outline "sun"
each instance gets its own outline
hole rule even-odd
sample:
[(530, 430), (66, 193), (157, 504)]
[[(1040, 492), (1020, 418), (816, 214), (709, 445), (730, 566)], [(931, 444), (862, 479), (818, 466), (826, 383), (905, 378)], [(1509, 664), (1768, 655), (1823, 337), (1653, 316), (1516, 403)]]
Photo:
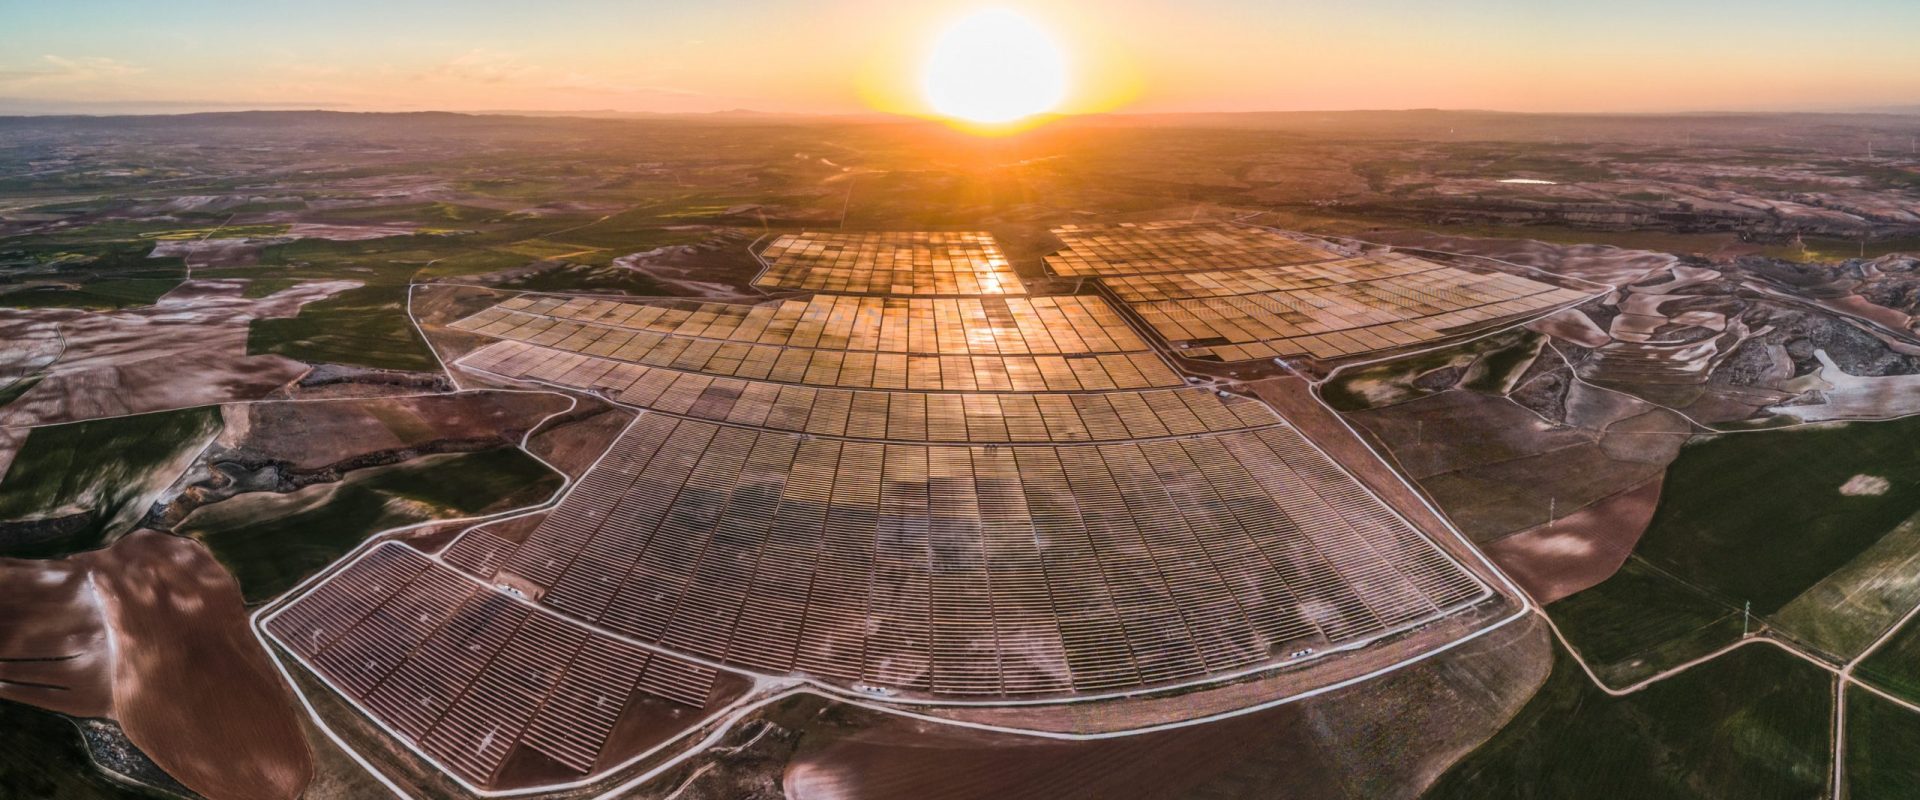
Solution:
[(1068, 85), (1066, 56), (1046, 30), (1030, 19), (1012, 10), (996, 8), (976, 11), (956, 21), (937, 38), (923, 69), (921, 84), (924, 99), (935, 113), (966, 122), (991, 125), (1008, 123), (1055, 109), (1066, 96)]

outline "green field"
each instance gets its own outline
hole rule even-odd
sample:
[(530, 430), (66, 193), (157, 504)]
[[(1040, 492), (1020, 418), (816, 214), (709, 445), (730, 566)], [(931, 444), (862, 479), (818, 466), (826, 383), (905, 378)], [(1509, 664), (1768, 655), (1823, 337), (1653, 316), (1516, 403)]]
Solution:
[(1705, 654), (1740, 637), (1742, 622), (1740, 611), (1724, 605), (1705, 593), (1665, 576), (1637, 557), (1632, 557), (1608, 581), (1548, 605), (1547, 611), (1558, 627), (1600, 677), (1611, 686), (1623, 687), (1665, 668)]
[(1497, 735), (1450, 768), (1425, 795), (1429, 798), (1528, 800), (1642, 800), (1646, 798), (1704, 798), (1804, 800), (1821, 797), (1829, 777), (1832, 682), (1828, 674), (1768, 645), (1749, 645), (1632, 695), (1615, 698), (1598, 691), (1565, 653), (1557, 648), (1555, 665), (1544, 686)]
[(1845, 761), (1846, 777), (1846, 796), (1851, 800), (1899, 800), (1920, 797), (1920, 715), (1855, 687), (1849, 687), (1847, 694), (1847, 731)]
[(1836, 661), (1849, 660), (1859, 654), (1910, 609), (1920, 603), (1920, 511), (1914, 514), (1855, 558), (1771, 615), (1770, 621), (1810, 647), (1834, 656)]
[(0, 798), (44, 798), (48, 800), (118, 800), (122, 798), (165, 798), (171, 795), (132, 788), (111, 780), (93, 765), (79, 732), (72, 723), (55, 714), (7, 701), (0, 701)]
[(434, 259), (461, 252), (457, 237), (407, 236), (352, 242), (304, 240), (269, 248), (262, 255), (262, 268), (221, 273), (222, 277), (270, 277), (274, 279), (355, 280), (364, 285), (303, 307), (295, 318), (255, 319), (249, 327), (248, 354), (277, 354), (312, 363), (336, 363), (384, 369), (430, 371), (437, 369), (435, 359), (405, 314), (407, 287), (417, 269)]
[[(143, 504), (175, 478), (173, 466), (182, 467), (221, 427), (219, 409), (208, 407), (41, 427), (31, 431), (0, 483), (0, 555), (35, 558), (55, 557), (96, 547), (109, 536), (121, 533), (146, 512)], [(72, 517), (76, 522), (55, 532), (31, 532), (3, 522)]]
[[(1689, 624), (1750, 602), (1753, 614), (1814, 647), (1842, 657), (1854, 653), (1909, 606), (1915, 583), (1905, 568), (1920, 549), (1920, 535), (1907, 524), (1920, 506), (1920, 418), (1881, 422), (1860, 422), (1707, 437), (1688, 444), (1667, 470), (1659, 506), (1634, 555), (1648, 569), (1624, 572), (1596, 587), (1555, 604), (1552, 610), (1577, 648), (1604, 666), (1608, 654), (1645, 653), (1655, 656), (1642, 666), (1656, 671), (1688, 653), (1732, 641), (1739, 627), (1695, 628)], [(1886, 478), (1888, 485), (1882, 494), (1843, 494), (1840, 488), (1859, 475)], [(1685, 611), (1664, 599), (1692, 596), (1699, 607)], [(1641, 606), (1657, 607), (1659, 613), (1640, 613)]]
[(184, 274), (145, 277), (120, 277), (84, 282), (77, 288), (37, 288), (0, 294), (0, 306), (19, 308), (76, 308), (106, 310), (151, 305), (182, 282)]
[[(0, 307), (29, 308), (82, 308), (104, 310), (149, 305), (182, 282), (186, 274), (185, 262), (179, 258), (147, 258), (154, 244), (137, 238), (145, 226), (118, 224), (77, 229), (36, 243), (9, 242), (8, 253), (18, 255), (18, 265), (51, 265), (58, 268), (17, 277), (0, 274), (0, 289), (17, 280), (24, 284), (46, 279), (66, 286), (29, 286), (0, 293)], [(0, 255), (0, 266), (12, 266), (13, 257)]]
[(560, 485), (562, 478), (521, 450), (508, 447), (472, 453), (428, 456), (404, 463), (353, 471), (338, 483), (315, 485), (289, 494), (249, 493), (197, 510), (178, 526), (175, 532), (202, 540), (236, 577), (248, 602), (258, 602), (278, 595), (335, 560), (376, 532), (422, 521), (484, 514), (542, 502)]
[(334, 297), (305, 305), (296, 317), (255, 319), (248, 331), (248, 355), (276, 354), (311, 363), (335, 363), (394, 370), (435, 371), (439, 366), (404, 311), (408, 288), (404, 285), (372, 285), (346, 291)]
[[(580, 224), (576, 218), (543, 218), (531, 220), (492, 220), (487, 230), (460, 236), (427, 235), (399, 236), (352, 242), (304, 240), (269, 248), (262, 254), (260, 267), (206, 272), (207, 277), (267, 278), (279, 286), (298, 280), (354, 280), (364, 285), (306, 306), (293, 318), (255, 320), (249, 327), (248, 353), (276, 354), (311, 363), (334, 363), (393, 370), (433, 371), (438, 368), (431, 352), (406, 315), (407, 290), (413, 281), (476, 274), (525, 265), (541, 255), (581, 249), (572, 245), (558, 246), (538, 238), (546, 233)], [(399, 207), (426, 214), (471, 212), (442, 204), (431, 207)], [(381, 213), (394, 216), (400, 212), (390, 207)], [(358, 209), (372, 216), (376, 209)]]
[[(1772, 613), (1817, 582), (1849, 562), (1920, 509), (1920, 417), (1886, 422), (1853, 423), (1714, 437), (1689, 444), (1669, 468), (1660, 506), (1637, 552), (1685, 580), (1736, 601), (1752, 601), (1756, 613)], [(1847, 496), (1839, 489), (1861, 473), (1888, 479), (1890, 486), (1883, 494)]]
[(1916, 703), (1920, 703), (1920, 624), (1911, 621), (1855, 669), (1856, 676), (1882, 689)]

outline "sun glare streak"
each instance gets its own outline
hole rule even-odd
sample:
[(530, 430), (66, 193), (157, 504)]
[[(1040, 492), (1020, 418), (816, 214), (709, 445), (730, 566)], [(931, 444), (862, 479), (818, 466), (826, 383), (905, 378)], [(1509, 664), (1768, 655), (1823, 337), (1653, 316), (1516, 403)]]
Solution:
[(977, 11), (955, 22), (936, 39), (921, 73), (921, 87), (924, 100), (936, 114), (963, 122), (991, 126), (1004, 125), (1055, 110), (1066, 97), (1068, 86), (1067, 59), (1048, 31), (1025, 16), (1008, 9), (993, 8)]

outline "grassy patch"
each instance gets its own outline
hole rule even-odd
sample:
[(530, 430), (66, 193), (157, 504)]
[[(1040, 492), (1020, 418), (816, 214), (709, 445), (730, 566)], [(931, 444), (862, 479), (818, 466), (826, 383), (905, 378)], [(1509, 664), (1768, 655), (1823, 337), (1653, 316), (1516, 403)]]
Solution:
[[(1908, 526), (1920, 497), (1920, 418), (1880, 422), (1858, 422), (1712, 437), (1689, 443), (1667, 470), (1659, 507), (1626, 569), (1604, 583), (1554, 604), (1550, 609), (1576, 647), (1613, 680), (1645, 675), (1735, 639), (1740, 627), (1738, 614), (1710, 626), (1706, 621), (1751, 604), (1752, 613), (1792, 637), (1839, 657), (1855, 652), (1909, 606), (1917, 589), (1907, 569), (1920, 545), (1920, 534)], [(1861, 474), (1888, 480), (1883, 494), (1843, 493), (1840, 489)]]
[(586, 251), (597, 250), (598, 248), (573, 244), (535, 239), (512, 243), (502, 248), (508, 252), (537, 260), (546, 260), (555, 259)]
[(1920, 797), (1920, 759), (1914, 756), (1920, 752), (1920, 715), (1855, 687), (1849, 687), (1847, 694), (1847, 731), (1845, 761), (1847, 796), (1853, 800), (1885, 800)]
[(1913, 702), (1920, 702), (1920, 624), (1910, 622), (1889, 641), (1856, 667), (1856, 675), (1883, 689)]
[(175, 531), (201, 540), (236, 577), (248, 602), (258, 602), (280, 594), (349, 551), (368, 536), (386, 529), (428, 520), (478, 515), (536, 503), (550, 496), (563, 479), (523, 451), (508, 447), (474, 453), (430, 456), (399, 464), (354, 471), (337, 484), (316, 485), (288, 495), (247, 494), (195, 511)]
[(1853, 658), (1920, 601), (1920, 534), (1920, 513), (1915, 514), (1850, 562), (1784, 606), (1770, 620), (1800, 641), (1841, 661)]
[(168, 795), (139, 790), (112, 781), (93, 765), (79, 732), (72, 723), (55, 714), (7, 701), (0, 701), (0, 798), (57, 798), (61, 800), (101, 800), (127, 798), (160, 798)]
[[(1755, 614), (1772, 613), (1867, 550), (1920, 508), (1920, 418), (1882, 422), (1862, 422), (1714, 437), (1688, 444), (1668, 470), (1660, 505), (1636, 552), (1658, 567), (1733, 602), (1752, 601)], [(1885, 478), (1890, 485), (1883, 494), (1843, 494), (1840, 488), (1861, 474)]]
[(208, 238), (270, 238), (286, 235), (291, 227), (283, 224), (257, 224), (251, 225), (217, 226), (203, 228), (181, 229), (148, 232), (140, 235), (144, 238), (163, 240), (194, 240)]
[[(200, 408), (41, 427), (31, 431), (0, 483), (0, 521), (14, 521), (13, 525), (0, 524), (0, 555), (35, 558), (53, 557), (95, 547), (106, 537), (137, 521), (154, 495), (172, 480), (170, 465), (184, 465), (221, 426), (218, 408)], [(65, 519), (71, 523), (57, 526), (27, 526), (19, 521)]]
[(1505, 728), (1446, 772), (1427, 793), (1427, 798), (1535, 798), (1560, 800), (1636, 798), (1721, 798), (1798, 800), (1822, 796), (1828, 775), (1831, 681), (1827, 673), (1769, 646), (1752, 644), (1634, 694), (1614, 699), (1597, 690), (1565, 653), (1557, 650), (1556, 663), (1544, 686)]
[(161, 273), (132, 277), (117, 277), (83, 282), (76, 288), (34, 288), (0, 294), (0, 306), (19, 308), (76, 308), (105, 310), (152, 305), (162, 296), (181, 284), (184, 274)]
[(347, 291), (323, 301), (306, 304), (294, 318), (257, 319), (250, 323), (247, 348), (250, 355), (272, 353), (311, 363), (337, 363), (392, 370), (433, 371), (438, 368), (433, 356), (405, 314), (406, 285), (371, 285)]
[(301, 279), (288, 277), (268, 277), (249, 277), (242, 291), (242, 297), (254, 299), (264, 298), (306, 282)]
[(1740, 636), (1742, 623), (1740, 613), (1695, 588), (1668, 577), (1634, 556), (1612, 577), (1598, 585), (1548, 605), (1548, 613), (1585, 660), (1610, 685), (1623, 686), (1727, 644)]
[[(1544, 346), (1545, 337), (1520, 328), (1439, 350), (1415, 354), (1346, 371), (1321, 386), (1322, 398), (1339, 411), (1356, 411), (1393, 405), (1458, 387), (1488, 394), (1506, 394), (1533, 363)], [(1449, 369), (1462, 370), (1459, 376), (1435, 375)]]

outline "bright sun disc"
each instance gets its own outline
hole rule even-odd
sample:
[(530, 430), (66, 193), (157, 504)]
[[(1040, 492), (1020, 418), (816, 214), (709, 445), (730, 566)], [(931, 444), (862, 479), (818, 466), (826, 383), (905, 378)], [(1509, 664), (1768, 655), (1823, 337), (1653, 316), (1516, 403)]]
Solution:
[(1026, 17), (1007, 9), (986, 9), (963, 18), (942, 33), (935, 42), (921, 78), (924, 97), (933, 110), (942, 115), (975, 123), (993, 124), (1010, 122), (1054, 109), (1065, 96), (1067, 85), (1066, 59), (1045, 30)]

